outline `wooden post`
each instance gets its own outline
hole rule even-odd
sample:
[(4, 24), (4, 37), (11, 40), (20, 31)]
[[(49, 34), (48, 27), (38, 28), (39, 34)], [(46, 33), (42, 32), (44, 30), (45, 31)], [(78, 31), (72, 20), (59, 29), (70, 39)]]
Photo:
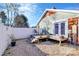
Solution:
[(59, 46), (61, 46), (61, 39), (59, 42)]

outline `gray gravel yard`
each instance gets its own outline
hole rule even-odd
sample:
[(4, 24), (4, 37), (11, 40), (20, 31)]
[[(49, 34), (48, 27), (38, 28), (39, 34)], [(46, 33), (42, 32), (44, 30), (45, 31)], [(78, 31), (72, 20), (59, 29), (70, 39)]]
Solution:
[(49, 41), (41, 42), (38, 44), (33, 44), (26, 40), (27, 39), (23, 39), (21, 40), (17, 40), (16, 42), (16, 46), (13, 47), (9, 46), (9, 48), (5, 51), (3, 56), (79, 56), (79, 47), (78, 45), (77, 50), (73, 45), (69, 45), (66, 43), (62, 43), (61, 47), (60, 45), (59, 47), (58, 43), (56, 43)]
[(10, 47), (5, 51), (4, 56), (44, 56), (48, 54), (46, 54), (40, 50), (33, 44), (30, 43), (25, 39), (21, 40), (16, 41), (16, 46), (12, 47)]

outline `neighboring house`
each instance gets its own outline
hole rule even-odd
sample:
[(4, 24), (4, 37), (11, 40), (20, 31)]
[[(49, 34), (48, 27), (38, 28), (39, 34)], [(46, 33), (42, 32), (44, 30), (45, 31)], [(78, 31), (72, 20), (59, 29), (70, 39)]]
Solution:
[[(75, 39), (76, 37), (76, 39), (75, 42), (76, 40), (78, 44), (79, 42), (79, 38), (78, 40), (79, 36), (79, 32), (78, 34), (79, 30), (78, 32), (79, 28), (79, 11), (73, 10), (65, 10), (51, 9), (46, 9), (42, 15), (39, 20), (40, 20), (37, 25), (37, 30), (40, 31), (40, 29), (44, 29), (50, 34), (58, 35), (59, 36), (63, 36), (69, 38), (69, 34), (70, 32), (69, 31), (73, 32), (72, 33), (73, 39)], [(75, 37), (75, 38), (74, 38), (74, 37)]]
[(27, 17), (25, 20), (25, 16), (21, 15), (17, 15), (14, 20), (14, 26), (17, 27), (29, 27), (27, 21)]

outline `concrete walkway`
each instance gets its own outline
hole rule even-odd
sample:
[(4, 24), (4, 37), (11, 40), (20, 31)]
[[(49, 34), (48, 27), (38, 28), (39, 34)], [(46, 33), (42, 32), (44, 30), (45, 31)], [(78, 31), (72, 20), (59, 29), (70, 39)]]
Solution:
[(21, 40), (16, 41), (16, 46), (12, 47), (8, 46), (10, 47), (4, 52), (3, 56), (46, 56), (47, 54), (38, 49), (35, 45), (30, 43), (25, 39)]

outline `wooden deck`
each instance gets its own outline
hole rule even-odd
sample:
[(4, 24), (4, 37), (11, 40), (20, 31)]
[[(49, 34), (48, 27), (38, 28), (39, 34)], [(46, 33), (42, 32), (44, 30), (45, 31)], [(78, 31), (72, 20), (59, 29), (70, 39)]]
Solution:
[(67, 38), (63, 36), (54, 35), (50, 35), (50, 39), (56, 40), (59, 41), (59, 45), (61, 45), (61, 42), (67, 40)]
[(37, 35), (39, 36), (34, 36), (35, 38), (31, 41), (32, 43), (37, 42), (39, 42), (39, 40), (48, 39), (50, 37), (47, 35)]
[(37, 35), (39, 36), (35, 36), (35, 38), (31, 41), (32, 43), (37, 42), (39, 42), (39, 40), (48, 39), (56, 40), (59, 41), (59, 45), (61, 45), (61, 42), (66, 40), (68, 39), (63, 36), (53, 35)]

